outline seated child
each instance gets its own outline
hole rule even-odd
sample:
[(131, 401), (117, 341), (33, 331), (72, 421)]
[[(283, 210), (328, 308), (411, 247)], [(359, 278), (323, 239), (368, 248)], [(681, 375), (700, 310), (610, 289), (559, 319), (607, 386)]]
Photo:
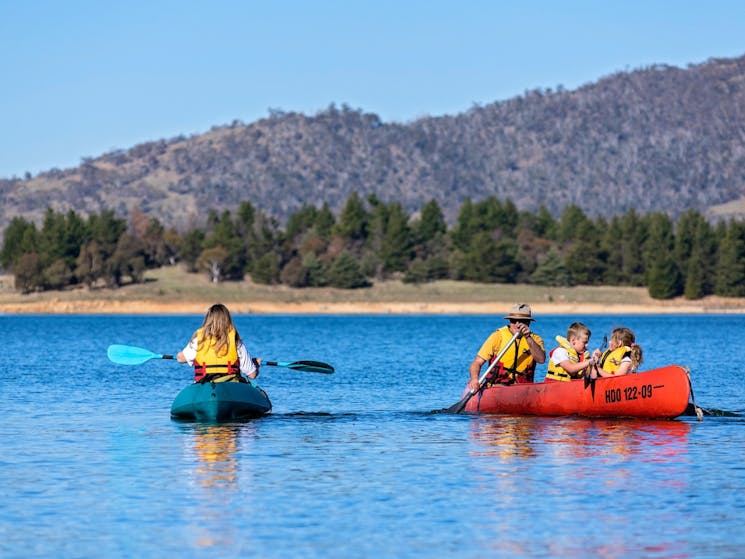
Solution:
[(608, 349), (601, 355), (598, 349), (593, 352), (593, 357), (598, 360), (598, 366), (591, 374), (592, 378), (615, 376), (619, 376), (636, 372), (642, 361), (642, 348), (635, 343), (635, 335), (630, 329), (623, 327), (612, 330)]
[(591, 334), (589, 328), (581, 322), (575, 322), (569, 326), (566, 338), (559, 336), (554, 337), (559, 344), (559, 346), (551, 350), (548, 365), (548, 371), (545, 381), (567, 381), (582, 378), (588, 368), (596, 362), (590, 358), (587, 348)]

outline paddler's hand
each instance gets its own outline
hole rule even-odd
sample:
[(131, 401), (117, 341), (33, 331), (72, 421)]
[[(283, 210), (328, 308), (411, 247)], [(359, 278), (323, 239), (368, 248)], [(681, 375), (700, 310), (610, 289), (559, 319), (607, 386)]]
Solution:
[(470, 379), (468, 385), (469, 390), (473, 393), (476, 393), (479, 389), (479, 383), (478, 378), (476, 379)]
[(529, 325), (524, 323), (519, 323), (515, 326), (520, 335), (520, 337), (526, 337), (530, 335), (531, 331)]

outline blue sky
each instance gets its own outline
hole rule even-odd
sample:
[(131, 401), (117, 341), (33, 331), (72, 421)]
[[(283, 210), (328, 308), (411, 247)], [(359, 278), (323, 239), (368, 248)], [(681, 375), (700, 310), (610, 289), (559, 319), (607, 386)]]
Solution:
[(291, 1), (157, 1), (0, 0), (0, 178), (78, 165), (81, 159), (148, 141), (203, 132), (238, 119), (248, 123), (268, 115), (269, 108), (315, 114), (333, 102), (379, 114), (385, 121), (407, 122), (423, 115), (457, 114), (473, 106), (515, 97), (529, 89), (562, 86), (571, 89), (613, 73), (653, 64), (686, 65), (714, 58), (745, 55), (745, 4), (742, 0), (680, 1), (557, 1), (529, 0), (517, 2), (457, 0)]

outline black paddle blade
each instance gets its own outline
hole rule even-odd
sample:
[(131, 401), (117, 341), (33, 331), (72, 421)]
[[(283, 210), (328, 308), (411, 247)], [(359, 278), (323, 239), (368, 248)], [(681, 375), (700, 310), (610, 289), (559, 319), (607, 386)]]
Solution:
[(297, 370), (327, 374), (331, 374), (335, 371), (334, 367), (328, 364), (327, 363), (309, 360), (303, 360), (294, 362), (288, 365), (289, 368)]
[(307, 360), (288, 362), (282, 361), (283, 362), (272, 361), (263, 361), (262, 365), (274, 366), (287, 368), (300, 371), (327, 374), (332, 374), (334, 371), (334, 367), (326, 363), (317, 361)]
[(469, 392), (462, 400), (448, 408), (442, 410), (442, 413), (447, 413), (458, 414), (462, 413), (471, 397), (473, 396), (473, 392)]

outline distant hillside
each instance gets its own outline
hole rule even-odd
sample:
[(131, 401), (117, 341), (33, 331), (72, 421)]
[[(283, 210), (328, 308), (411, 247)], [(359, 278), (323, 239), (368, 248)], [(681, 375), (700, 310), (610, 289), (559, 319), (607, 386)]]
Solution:
[(305, 204), (327, 203), (338, 210), (352, 192), (375, 193), (384, 201), (400, 200), (411, 213), (432, 197), (439, 202), (451, 222), (464, 198), (480, 199), (490, 195), (512, 199), (520, 209), (535, 210), (541, 203), (557, 214), (566, 204), (577, 204), (589, 214), (660, 210), (675, 214), (690, 208), (716, 215), (745, 215), (745, 58), (719, 59), (682, 69), (662, 65), (615, 74), (575, 90), (532, 91), (514, 99), (476, 107), (456, 116), (429, 117), (403, 124), (382, 122), (376, 115), (334, 106), (314, 116), (279, 112), (249, 125), (237, 122), (200, 135), (155, 141), (90, 159), (75, 169), (49, 171), (24, 180), (0, 180), (0, 232), (14, 215), (37, 220), (49, 204), (56, 210), (97, 211), (112, 209), (124, 216), (134, 205), (158, 217), (164, 224), (182, 228), (201, 221), (207, 208), (229, 208), (245, 199), (282, 220)]

